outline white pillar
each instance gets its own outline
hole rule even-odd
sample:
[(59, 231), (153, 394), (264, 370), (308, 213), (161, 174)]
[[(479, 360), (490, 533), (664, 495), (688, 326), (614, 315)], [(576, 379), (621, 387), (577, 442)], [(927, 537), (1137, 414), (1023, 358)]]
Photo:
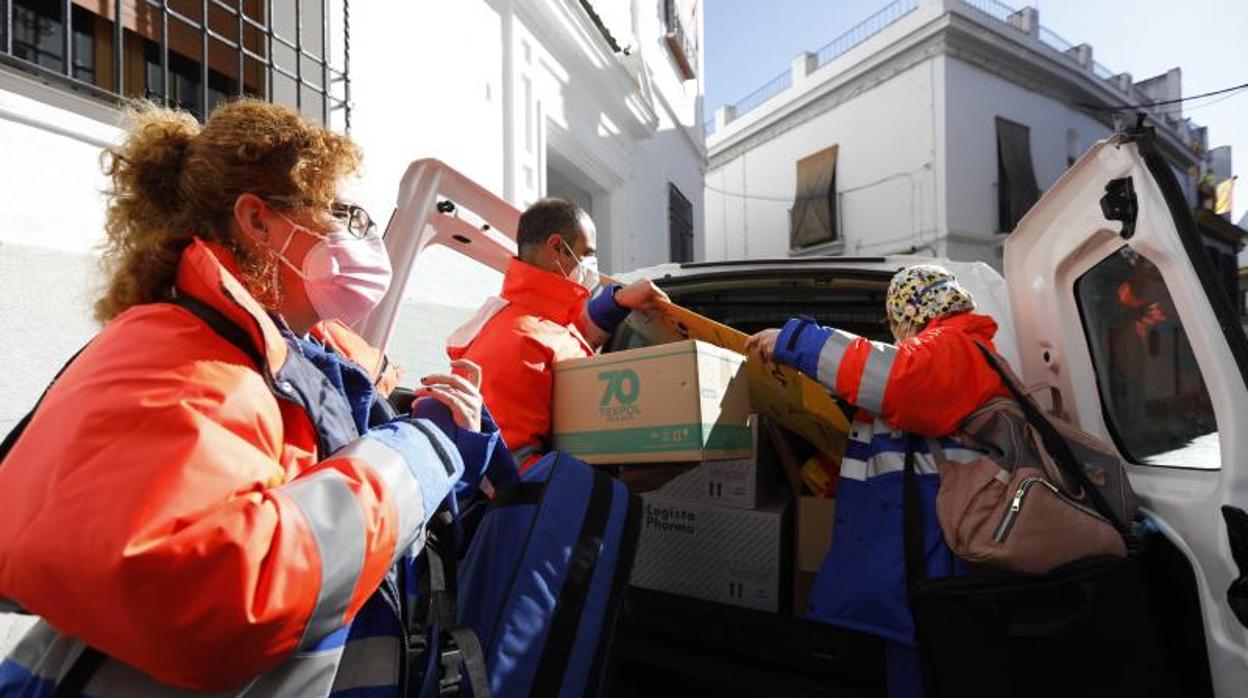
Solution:
[(1109, 82), (1115, 86), (1121, 91), (1125, 93), (1132, 93), (1133, 79), (1130, 73), (1124, 72), (1110, 78)]
[(1090, 69), (1093, 62), (1093, 49), (1091, 45), (1084, 43), (1066, 50), (1065, 54), (1071, 57), (1085, 69)]
[(798, 83), (812, 73), (816, 67), (817, 58), (816, 54), (808, 52), (801, 52), (791, 60), (792, 84)]
[(1038, 38), (1040, 26), (1039, 13), (1035, 8), (1029, 7), (1025, 7), (1010, 15), (1007, 21), (1010, 25), (1034, 38)]

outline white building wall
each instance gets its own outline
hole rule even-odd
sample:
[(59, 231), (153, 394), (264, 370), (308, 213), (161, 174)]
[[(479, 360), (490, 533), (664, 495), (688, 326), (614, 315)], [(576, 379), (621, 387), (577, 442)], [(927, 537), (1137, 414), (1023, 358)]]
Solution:
[[(106, 183), (98, 160), (103, 145), (116, 139), (116, 111), (11, 72), (0, 70), (0, 329), (0, 362), (10, 367), (0, 385), (0, 434), (7, 434), (32, 405), (57, 370), (98, 329), (91, 317), (91, 306), (101, 285), (96, 250), (103, 241), (104, 210), (100, 193)], [(0, 653), (6, 652), (32, 622), (29, 618), (0, 614)]]
[(968, 261), (982, 261), (1001, 268), (1000, 244), (1005, 238), (998, 234), (997, 187), (998, 173), (996, 131), (996, 118), (1001, 117), (1028, 127), (1030, 131), (1031, 152), (1037, 183), (1042, 192), (1051, 186), (1068, 167), (1067, 156), (1078, 156), (1095, 142), (1111, 134), (1110, 127), (1054, 98), (1024, 88), (995, 74), (947, 55), (944, 60), (947, 118), (943, 135), (947, 172), (944, 178), (948, 206), (947, 222), (950, 235), (949, 256)]
[(97, 327), (91, 318), (91, 306), (100, 287), (96, 249), (104, 242), (104, 209), (101, 192), (107, 183), (100, 166), (101, 148), (118, 137), (117, 111), (9, 71), (0, 71), (0, 308), (0, 361), (13, 368), (0, 383), (0, 433), (6, 433), (24, 415), (56, 370), (89, 338)]
[[(577, 2), (566, 0), (442, 0), (433, 7), (401, 5), (353, 10), (352, 33), (359, 46), (405, 46), (400, 60), (391, 52), (363, 51), (353, 61), (353, 135), (366, 150), (365, 195), (372, 211), (390, 211), (399, 179), (411, 160), (437, 157), (522, 208), (548, 193), (548, 172), (554, 169), (556, 190), (566, 191), (566, 181), (588, 198), (599, 233), (599, 258), (604, 271), (623, 271), (668, 260), (667, 182), (674, 182), (694, 205), (696, 235), (702, 230), (703, 149), (697, 134), (703, 80), (679, 80), (662, 37), (661, 2), (633, 2), (633, 36), (619, 37), (634, 50), (627, 60), (612, 54)], [(445, 365), (444, 338), (501, 287), (501, 276), (453, 252), (433, 248), (421, 259), (406, 291), (405, 302), (390, 350), (412, 381)], [(447, 29), (456, 27), (472, 27), (471, 34)]]
[(936, 176), (940, 143), (937, 123), (942, 114), (939, 59), (927, 59), (840, 104), (724, 161), (714, 162), (706, 177), (707, 259), (784, 257), (789, 255), (789, 213), (795, 193), (797, 160), (834, 144), (839, 145), (836, 170), (841, 241), (845, 244), (833, 249), (849, 255), (873, 255), (904, 252), (934, 244), (940, 230)]
[[(1144, 101), (1149, 95), (1131, 88), (1129, 75), (1105, 79), (1103, 66), (1088, 64), (1090, 49), (1063, 52), (1060, 41), (1040, 33), (1034, 9), (1007, 21), (1001, 4), (938, 0), (887, 4), (882, 27), (871, 22), (833, 41), (830, 47), (856, 42), (812, 73), (802, 67), (811, 60), (806, 54), (793, 60), (791, 85), (759, 104), (747, 100), (740, 115), (735, 105), (716, 112), (717, 127), (708, 140), (709, 169), (706, 179), (707, 259), (776, 257), (796, 253), (788, 248), (788, 211), (792, 207), (797, 160), (833, 143), (839, 144), (837, 183), (841, 242), (812, 247), (807, 253), (862, 255), (914, 252), (1001, 266), (997, 205), (996, 116), (1029, 126), (1033, 164), (1039, 189), (1046, 190), (1092, 143), (1112, 133), (1109, 121), (1073, 107), (1091, 79), (1103, 98)], [(1203, 140), (1203, 129), (1158, 113), (1152, 115), (1164, 148), (1181, 162), (1195, 163), (1198, 158), (1185, 148), (1193, 133)], [(1167, 95), (1180, 89), (1177, 68), (1147, 84)], [(1191, 203), (1195, 204), (1195, 181), (1180, 165), (1174, 171)]]

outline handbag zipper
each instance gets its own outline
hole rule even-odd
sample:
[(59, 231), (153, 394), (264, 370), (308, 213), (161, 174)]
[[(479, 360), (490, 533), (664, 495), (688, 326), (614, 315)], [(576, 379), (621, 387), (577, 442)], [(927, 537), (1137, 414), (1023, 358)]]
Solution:
[(1021, 510), (1026, 496), (1034, 484), (1039, 484), (1050, 490), (1053, 494), (1072, 506), (1089, 515), (1099, 519), (1106, 520), (1100, 514), (1072, 500), (1061, 492), (1057, 487), (1040, 477), (1030, 477), (1023, 480), (1016, 491), (1009, 508), (999, 524), (993, 536), (994, 542), (999, 544), (1005, 541), (1013, 527)]

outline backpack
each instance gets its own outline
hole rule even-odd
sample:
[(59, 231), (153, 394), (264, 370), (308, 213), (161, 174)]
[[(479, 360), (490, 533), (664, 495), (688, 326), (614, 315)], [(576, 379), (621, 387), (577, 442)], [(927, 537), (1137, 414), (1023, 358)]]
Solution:
[(493, 500), (475, 505), (484, 512), (465, 511), (463, 518), (473, 530), (465, 555), (458, 565), (458, 624), (475, 632), (481, 643), (491, 692), (495, 696), (586, 696), (600, 693), (614, 630), (630, 575), (640, 529), (640, 499), (622, 483), (568, 455), (554, 451), (537, 461), (511, 486), (498, 489)]
[(948, 544), (957, 555), (973, 565), (1012, 572), (1044, 573), (1074, 561), (1098, 556), (1125, 557), (1128, 542), (1135, 539), (1130, 530), (1137, 504), (1123, 464), (1111, 446), (1067, 423), (1046, 418), (1032, 400), (1023, 393), (1011, 372), (984, 345), (977, 345), (990, 367), (997, 373), (1013, 397), (993, 399), (962, 422), (958, 438), (986, 455), (968, 464), (948, 461), (935, 441), (928, 442), (941, 476), (936, 515)]

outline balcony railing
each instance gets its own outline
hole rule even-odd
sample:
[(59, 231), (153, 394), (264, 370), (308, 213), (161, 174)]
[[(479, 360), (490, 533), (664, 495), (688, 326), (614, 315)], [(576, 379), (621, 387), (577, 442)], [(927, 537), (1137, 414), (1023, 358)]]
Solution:
[(786, 71), (778, 75), (737, 102), (733, 106), (737, 118), (754, 109), (792, 86), (792, 74), (790, 70)]
[(1062, 37), (1046, 27), (1040, 26), (1039, 35), (1040, 40), (1051, 48), (1064, 53), (1074, 48), (1074, 45)]
[(917, 8), (919, 0), (896, 0), (831, 41), (816, 52), (816, 69), (829, 63), (865, 41)]
[[(1010, 24), (1010, 20), (1019, 10), (996, 0), (961, 0), (962, 4), (976, 9), (1003, 23)], [(1061, 53), (1066, 53), (1075, 47), (1072, 43), (1048, 28), (1041, 25), (1038, 31), (1039, 40), (1047, 46)], [(1119, 73), (1098, 62), (1092, 61), (1091, 70), (1094, 76), (1102, 80), (1109, 80)]]
[[(917, 8), (919, 0), (895, 0), (888, 5), (847, 31), (838, 36), (817, 51), (814, 70), (822, 67), (866, 41)], [(743, 98), (729, 105), (734, 117), (738, 118), (778, 95), (792, 86), (792, 69), (779, 74)], [(709, 127), (706, 131), (708, 135), (713, 132)]]
[(963, 4), (974, 8), (1002, 22), (1008, 22), (1010, 17), (1018, 11), (1014, 8), (1009, 6), (995, 0), (962, 0)]

